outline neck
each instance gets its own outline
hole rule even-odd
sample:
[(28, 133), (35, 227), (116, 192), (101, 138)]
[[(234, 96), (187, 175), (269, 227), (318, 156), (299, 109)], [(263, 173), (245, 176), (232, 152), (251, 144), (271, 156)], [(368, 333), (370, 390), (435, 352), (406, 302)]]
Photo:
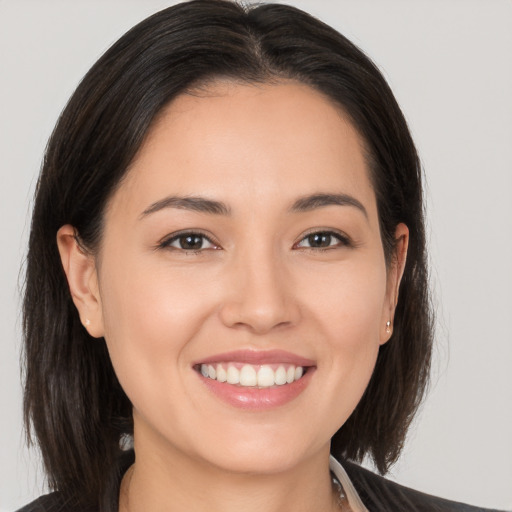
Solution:
[(293, 512), (339, 511), (338, 496), (332, 486), (328, 465), (329, 457), (329, 446), (325, 447), (316, 454), (297, 465), (278, 472), (267, 474), (259, 472), (247, 473), (237, 473), (187, 456), (171, 448), (154, 452), (146, 450), (135, 442), (136, 462), (127, 472), (123, 480), (120, 495), (120, 512), (149, 512), (167, 510), (175, 512), (238, 512), (242, 510), (246, 512)]

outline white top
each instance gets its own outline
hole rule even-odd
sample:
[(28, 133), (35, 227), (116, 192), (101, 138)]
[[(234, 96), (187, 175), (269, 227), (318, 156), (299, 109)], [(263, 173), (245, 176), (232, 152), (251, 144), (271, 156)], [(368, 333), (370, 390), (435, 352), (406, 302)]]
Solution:
[(347, 499), (350, 507), (353, 512), (369, 512), (361, 500), (348, 475), (340, 463), (331, 455), (330, 458), (330, 469), (341, 484)]

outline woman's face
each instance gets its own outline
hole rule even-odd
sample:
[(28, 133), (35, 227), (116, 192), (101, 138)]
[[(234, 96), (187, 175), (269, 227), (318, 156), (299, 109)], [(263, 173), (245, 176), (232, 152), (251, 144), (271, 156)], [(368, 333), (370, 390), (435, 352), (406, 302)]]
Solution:
[[(84, 315), (91, 319), (90, 332), (104, 334), (116, 373), (134, 408), (136, 450), (164, 457), (180, 455), (234, 471), (278, 472), (318, 453), (328, 453), (330, 438), (353, 412), (370, 378), (380, 345), (389, 338), (385, 323), (392, 318), (400, 270), (386, 268), (375, 200), (360, 138), (344, 114), (322, 95), (303, 85), (289, 82), (276, 85), (241, 85), (220, 82), (197, 94), (181, 95), (166, 109), (149, 134), (129, 172), (107, 206), (103, 239), (90, 287), (92, 297)], [(396, 232), (402, 246), (406, 243), (406, 227), (400, 226)]]

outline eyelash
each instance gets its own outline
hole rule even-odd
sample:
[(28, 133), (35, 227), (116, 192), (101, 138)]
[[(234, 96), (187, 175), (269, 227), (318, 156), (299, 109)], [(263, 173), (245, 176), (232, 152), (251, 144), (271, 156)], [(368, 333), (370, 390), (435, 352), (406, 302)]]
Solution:
[[(158, 245), (158, 249), (167, 249), (179, 251), (190, 254), (199, 254), (206, 250), (217, 250), (221, 247), (210, 237), (201, 232), (195, 231), (181, 231), (183, 232), (174, 233), (169, 237), (161, 241)], [(196, 237), (201, 239), (201, 245), (203, 245), (205, 240), (213, 246), (206, 248), (202, 247), (195, 249), (186, 249), (182, 247), (173, 247), (172, 244), (181, 240), (179, 239), (193, 238), (191, 237)]]
[[(310, 232), (305, 235), (295, 244), (294, 243), (294, 248), (306, 250), (319, 251), (323, 251), (332, 250), (341, 247), (352, 247), (353, 245), (351, 240), (345, 235), (341, 233), (335, 231), (329, 230), (315, 230)], [(300, 247), (299, 244), (305, 241), (310, 237), (319, 236), (330, 237), (335, 239), (339, 242), (333, 245), (328, 245), (324, 247), (314, 247), (308, 246)]]
[[(215, 242), (212, 238), (201, 232), (197, 231), (184, 231), (175, 233), (158, 244), (158, 249), (168, 249), (180, 251), (189, 254), (199, 254), (206, 250), (217, 250), (221, 248), (219, 244)], [(353, 245), (350, 239), (345, 234), (330, 230), (315, 230), (306, 234), (297, 242), (293, 245), (293, 249), (315, 251), (321, 251), (332, 250), (341, 247), (352, 247)], [(310, 239), (308, 243), (312, 243), (311, 237), (315, 236), (330, 237), (329, 242), (333, 238), (339, 242), (333, 245), (330, 244), (324, 247), (300, 246), (301, 243)], [(201, 247), (194, 249), (188, 249), (181, 247), (173, 247), (172, 244), (180, 241), (180, 239), (192, 238), (196, 237), (201, 239)], [(214, 247), (202, 247), (205, 241)]]

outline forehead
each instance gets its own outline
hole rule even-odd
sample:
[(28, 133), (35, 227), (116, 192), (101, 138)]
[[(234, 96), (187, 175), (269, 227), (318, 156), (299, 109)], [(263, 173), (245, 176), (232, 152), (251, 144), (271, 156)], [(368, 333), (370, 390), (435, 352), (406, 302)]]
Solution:
[(368, 175), (363, 141), (344, 112), (327, 97), (306, 85), (295, 82), (285, 82), (274, 84), (243, 84), (220, 81), (178, 96), (159, 115), (132, 164), (126, 180), (120, 188), (129, 203), (140, 202), (140, 208), (166, 193), (215, 195), (219, 200), (228, 195), (227, 202), (232, 203), (237, 197), (242, 201), (247, 198), (266, 200), (287, 199), (317, 191), (351, 193), (360, 196), (363, 201), (373, 202), (374, 196)]

